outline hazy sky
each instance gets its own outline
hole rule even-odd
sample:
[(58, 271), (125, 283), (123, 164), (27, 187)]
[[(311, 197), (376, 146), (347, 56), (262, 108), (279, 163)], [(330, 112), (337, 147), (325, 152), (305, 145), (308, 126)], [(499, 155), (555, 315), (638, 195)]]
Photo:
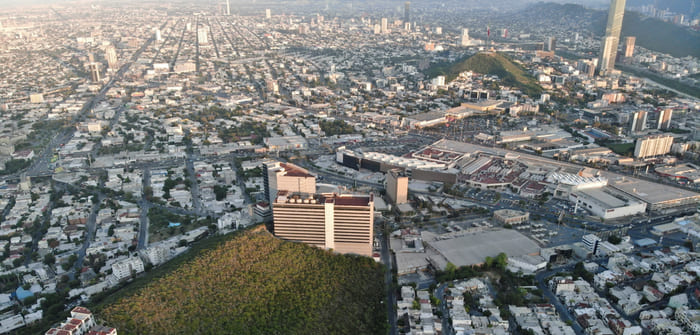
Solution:
[[(25, 5), (48, 4), (69, 2), (71, 0), (0, 0), (0, 5), (5, 6), (18, 6)], [(531, 2), (547, 2), (570, 3), (575, 3), (587, 5), (592, 5), (609, 4), (610, 0), (512, 0), (516, 3)], [(439, 2), (441, 1), (429, 0), (412, 0), (413, 3), (432, 2)], [(193, 1), (206, 3), (212, 1), (208, 0), (193, 0)], [(402, 2), (405, 0), (384, 0), (388, 2)], [(232, 0), (232, 4), (241, 0)], [(251, 0), (246, 0), (245, 2), (249, 4)], [(362, 0), (355, 0), (355, 2), (362, 2)], [(94, 3), (104, 2), (98, 0)], [(450, 0), (444, 1), (449, 2)], [(323, 2), (322, 0), (318, 2)]]

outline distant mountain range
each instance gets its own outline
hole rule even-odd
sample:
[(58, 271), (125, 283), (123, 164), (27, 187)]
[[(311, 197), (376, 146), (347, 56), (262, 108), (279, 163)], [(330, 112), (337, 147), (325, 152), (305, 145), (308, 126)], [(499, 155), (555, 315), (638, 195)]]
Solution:
[[(655, 19), (643, 17), (635, 12), (626, 11), (623, 21), (622, 36), (636, 36), (637, 45), (655, 51), (669, 54), (676, 57), (684, 57), (689, 55), (700, 58), (700, 32)], [(607, 17), (607, 11), (587, 9), (581, 5), (548, 3), (539, 3), (529, 7), (521, 13), (523, 17), (527, 17), (533, 20), (539, 20), (543, 24), (551, 25), (566, 22), (579, 22), (581, 27), (598, 36), (603, 36)]]

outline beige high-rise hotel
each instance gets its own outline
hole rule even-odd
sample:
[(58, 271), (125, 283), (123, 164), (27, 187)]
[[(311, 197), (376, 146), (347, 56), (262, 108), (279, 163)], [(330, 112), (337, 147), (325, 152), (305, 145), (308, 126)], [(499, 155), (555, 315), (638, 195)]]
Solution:
[(274, 232), (275, 236), (287, 240), (300, 242), (326, 249), (331, 249), (340, 253), (350, 253), (372, 257), (373, 237), (374, 200), (372, 194), (362, 195), (314, 194), (283, 191), (279, 191), (272, 204), (273, 210)]

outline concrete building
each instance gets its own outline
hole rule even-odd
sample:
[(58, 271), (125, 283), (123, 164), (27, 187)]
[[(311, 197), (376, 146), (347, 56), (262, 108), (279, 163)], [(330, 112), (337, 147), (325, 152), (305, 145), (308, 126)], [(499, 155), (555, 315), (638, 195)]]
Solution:
[(389, 33), (388, 28), (388, 20), (387, 18), (383, 18), (381, 19), (381, 23), (380, 30), (381, 34), (387, 34)]
[(133, 275), (139, 273), (144, 272), (144, 263), (140, 258), (136, 257), (131, 258), (114, 263), (111, 268), (113, 274), (117, 280), (120, 280), (128, 278)]
[(529, 212), (507, 209), (500, 209), (493, 212), (493, 217), (495, 221), (504, 224), (515, 225), (528, 222), (529, 220)]
[(404, 22), (406, 23), (410, 22), (410, 2), (408, 1), (404, 3)]
[(44, 101), (44, 99), (43, 94), (39, 93), (33, 93), (29, 95), (30, 101), (30, 103), (43, 103)]
[(644, 138), (640, 138), (636, 140), (634, 155), (634, 157), (643, 159), (649, 157), (659, 156), (664, 155), (670, 152), (673, 141), (673, 136), (667, 136), (661, 135), (659, 136), (653, 136)]
[(397, 205), (402, 204), (407, 202), (408, 178), (402, 170), (398, 169), (393, 169), (388, 171), (386, 175), (386, 190), (387, 194), (393, 203)]
[(270, 151), (281, 151), (290, 150), (305, 149), (308, 147), (308, 143), (304, 137), (300, 135), (292, 135), (288, 136), (280, 136), (265, 138), (264, 143)]
[(671, 120), (673, 112), (673, 109), (669, 108), (659, 111), (659, 114), (657, 124), (657, 129), (666, 129), (670, 128), (671, 124)]
[(597, 236), (593, 234), (587, 234), (582, 237), (582, 239), (583, 243), (587, 250), (591, 252), (594, 255), (598, 254), (599, 244), (602, 240)]
[(614, 219), (644, 213), (646, 209), (646, 204), (624, 194), (610, 187), (584, 189), (573, 192), (569, 195), (569, 200), (576, 205), (577, 208), (584, 208), (593, 214), (604, 219)]
[(208, 29), (204, 27), (200, 27), (197, 31), (197, 41), (200, 45), (204, 45), (208, 44)]
[(54, 328), (51, 328), (44, 333), (46, 335), (81, 335), (88, 334), (111, 335), (117, 335), (117, 330), (115, 328), (97, 325), (94, 317), (91, 311), (84, 307), (78, 306), (72, 309), (70, 314), (67, 318), (65, 322), (61, 322), (59, 326)]
[(634, 53), (634, 49), (636, 40), (636, 37), (632, 36), (627, 36), (625, 39), (625, 46), (624, 51), (625, 49), (624, 56), (626, 58), (632, 58)]
[(551, 36), (549, 37), (548, 37), (546, 45), (546, 51), (554, 52), (556, 47), (556, 37)]
[(647, 204), (647, 211), (651, 213), (662, 214), (685, 212), (695, 212), (697, 207), (700, 202), (700, 194), (680, 188), (670, 186), (627, 177), (621, 177), (610, 180), (609, 185)]
[(153, 246), (142, 250), (139, 253), (143, 260), (148, 262), (153, 265), (157, 265), (161, 264), (165, 262), (169, 259), (170, 255), (169, 249), (164, 247), (158, 246)]
[(674, 315), (677, 320), (693, 333), (696, 334), (700, 333), (700, 310), (691, 310), (686, 306), (682, 306), (677, 308)]
[(468, 28), (463, 28), (461, 34), (461, 38), (460, 42), (461, 46), (466, 46), (470, 45), (469, 30)]
[(111, 45), (106, 48), (105, 53), (105, 57), (107, 61), (109, 69), (113, 70), (118, 68), (117, 59), (116, 49), (112, 46)]
[(316, 177), (303, 168), (290, 163), (276, 162), (264, 162), (262, 165), (265, 197), (271, 204), (278, 191), (282, 191), (308, 193), (316, 193)]
[(287, 240), (300, 242), (326, 249), (332, 249), (340, 253), (352, 253), (367, 256), (372, 256), (373, 236), (374, 202), (373, 195), (348, 195), (296, 193), (279, 191), (273, 203), (274, 234), (278, 237)]
[(647, 116), (647, 112), (645, 111), (638, 111), (633, 114), (632, 119), (630, 131), (633, 133), (636, 132), (640, 132), (646, 129)]
[(269, 8), (265, 10), (265, 18), (269, 20), (270, 18), (271, 20), (271, 8), (270, 10)]
[(99, 67), (99, 63), (95, 62), (90, 62), (88, 65), (89, 73), (90, 71), (91, 81), (94, 83), (99, 82), (101, 79)]
[(601, 49), (599, 67), (599, 75), (607, 75), (614, 69), (618, 46), (624, 14), (625, 4), (626, 0), (612, 0), (609, 11), (606, 27), (605, 35), (601, 44)]

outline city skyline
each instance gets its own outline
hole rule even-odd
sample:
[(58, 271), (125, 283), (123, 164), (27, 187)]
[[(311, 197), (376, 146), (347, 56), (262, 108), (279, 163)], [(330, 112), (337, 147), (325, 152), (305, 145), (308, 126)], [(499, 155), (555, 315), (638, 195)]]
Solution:
[(689, 333), (699, 327), (698, 277), (700, 268), (700, 178), (700, 17), (677, 3), (597, 1), (581, 5), (527, 1), (308, 1), (292, 2), (219, 0), (206, 2), (53, 2), (48, 5), (25, 4), (0, 11), (0, 240), (3, 277), (0, 288), (0, 333), (34, 334), (81, 333), (216, 333), (483, 334), (589, 334)]

